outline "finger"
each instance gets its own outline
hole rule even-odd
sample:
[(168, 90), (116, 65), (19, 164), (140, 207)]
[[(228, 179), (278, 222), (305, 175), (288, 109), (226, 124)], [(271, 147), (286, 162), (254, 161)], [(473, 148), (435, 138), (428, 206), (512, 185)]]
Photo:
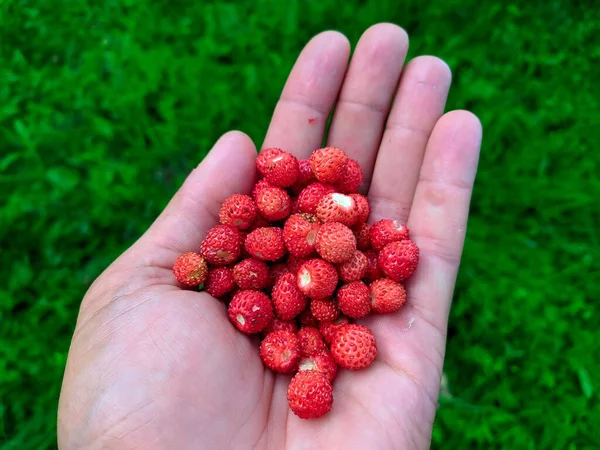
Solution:
[(328, 31), (315, 36), (305, 47), (298, 58), (290, 74), (276, 107), (262, 148), (279, 147), (292, 153), (300, 159), (308, 157), (310, 153), (321, 146), (328, 117), (337, 97), (347, 66), (351, 47), (346, 37), (338, 32)]
[(435, 126), (427, 147), (408, 223), (411, 237), (420, 248), (420, 260), (418, 270), (408, 284), (412, 304), (425, 319), (440, 330), (445, 330), (457, 273), (462, 252), (473, 184), (477, 168), (482, 135), (481, 124), (476, 116), (466, 111), (453, 111), (443, 116)]
[[(199, 166), (193, 170), (177, 193), (141, 240), (144, 245), (167, 251), (166, 260), (189, 251), (199, 251), (200, 245), (208, 229), (217, 224), (220, 207), (225, 199), (235, 193), (246, 193), (250, 191), (255, 179), (255, 167), (256, 149), (250, 138), (242, 132), (233, 131), (222, 136)], [(164, 254), (161, 250), (154, 253), (158, 259)], [(164, 265), (171, 266), (174, 261), (165, 261)], [(155, 265), (163, 265), (162, 261), (156, 261)]]
[(349, 156), (357, 161), (363, 170), (365, 178), (365, 186), (369, 185), (384, 125), (390, 109), (392, 99), (397, 88), (400, 75), (408, 49), (408, 36), (402, 28), (392, 24), (382, 23), (369, 28), (362, 36), (358, 43), (345, 78), (328, 135), (328, 144), (342, 148)]
[(372, 206), (372, 221), (392, 217), (405, 223), (408, 217), (427, 141), (436, 122), (442, 116), (451, 80), (450, 68), (439, 58), (428, 56), (422, 56), (411, 60), (407, 65), (401, 78), (400, 85), (386, 127), (378, 154), (369, 195)]

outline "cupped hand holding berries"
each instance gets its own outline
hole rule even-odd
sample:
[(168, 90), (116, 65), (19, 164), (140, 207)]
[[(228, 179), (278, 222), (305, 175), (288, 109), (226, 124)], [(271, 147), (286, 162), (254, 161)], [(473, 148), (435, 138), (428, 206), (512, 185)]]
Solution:
[[(60, 448), (224, 449), (229, 448), (428, 448), (442, 371), (448, 313), (461, 254), (481, 138), (481, 127), (476, 117), (465, 111), (443, 112), (451, 78), (449, 68), (436, 57), (419, 57), (403, 65), (409, 43), (405, 32), (392, 24), (378, 24), (363, 33), (348, 67), (349, 43), (337, 32), (324, 32), (308, 42), (291, 73), (275, 111), (258, 159), (251, 139), (239, 132), (226, 133), (187, 180), (151, 228), (95, 281), (84, 298), (72, 342), (60, 399), (58, 433)], [(336, 106), (326, 140), (328, 149), (320, 150), (328, 116), (335, 102)]]

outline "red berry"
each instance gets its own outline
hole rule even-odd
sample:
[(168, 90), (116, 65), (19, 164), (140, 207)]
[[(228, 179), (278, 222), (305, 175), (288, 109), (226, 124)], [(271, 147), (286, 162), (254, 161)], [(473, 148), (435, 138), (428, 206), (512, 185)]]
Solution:
[(259, 214), (257, 214), (256, 217), (251, 226), (247, 231), (250, 232), (255, 230), (259, 228), (269, 227), (272, 225), (269, 221)]
[(397, 282), (403, 281), (411, 276), (416, 269), (419, 259), (419, 249), (413, 241), (409, 240), (403, 240), (389, 243), (381, 250), (378, 256), (378, 266), (387, 277)]
[(275, 187), (277, 187), (272, 184), (268, 182), (265, 178), (261, 178), (254, 186), (252, 192), (252, 198), (256, 201), (258, 195), (262, 189)]
[(275, 148), (268, 148), (260, 152), (256, 160), (257, 169), (265, 178), (270, 183), (279, 187), (288, 187), (295, 183), (299, 175), (299, 164), (297, 158), (291, 154)]
[(283, 232), (283, 236), (286, 247), (291, 255), (298, 257), (305, 257), (310, 255), (314, 250), (316, 236), (321, 224), (315, 216), (307, 214), (294, 214), (287, 219), (284, 225)]
[(265, 228), (260, 228), (249, 233), (245, 241), (245, 248), (253, 257), (265, 261), (275, 261), (280, 259), (285, 255), (286, 251), (283, 239), (282, 229), (275, 227), (269, 227)]
[(257, 212), (255, 204), (250, 196), (239, 194), (234, 194), (225, 200), (221, 207), (219, 214), (220, 223), (224, 225), (231, 225), (240, 230), (244, 230), (251, 227), (256, 217)]
[(369, 366), (375, 360), (377, 352), (376, 341), (371, 331), (365, 326), (357, 324), (350, 324), (342, 327), (335, 333), (331, 346), (331, 352), (336, 363), (340, 366), (349, 370), (358, 370)]
[(334, 147), (326, 147), (314, 151), (310, 157), (311, 168), (317, 180), (324, 183), (334, 184), (342, 180), (346, 172), (348, 161), (348, 157), (341, 149)]
[(363, 251), (369, 249), (371, 245), (370, 242), (370, 226), (367, 222), (363, 222), (355, 225), (352, 229), (356, 238), (357, 244), (357, 249)]
[(216, 265), (227, 265), (236, 261), (240, 256), (242, 241), (242, 237), (240, 233), (234, 226), (228, 225), (217, 225), (209, 230), (201, 246), (201, 253), (209, 264)]
[(312, 258), (298, 258), (293, 255), (289, 255), (287, 261), (287, 266), (291, 274), (297, 275), (298, 271), (302, 265), (306, 262)]
[(287, 374), (294, 372), (298, 367), (300, 359), (300, 353), (298, 345), (298, 340), (293, 332), (284, 330), (279, 330), (268, 334), (261, 343), (260, 348), (260, 354), (261, 358), (267, 367), (276, 372)]
[(297, 195), (307, 186), (312, 182), (315, 181), (314, 175), (310, 166), (310, 162), (307, 158), (299, 161), (299, 175), (296, 181), (292, 186), (291, 189), (294, 194)]
[(352, 226), (358, 220), (358, 210), (355, 200), (350, 196), (338, 193), (330, 193), (321, 198), (316, 209), (316, 214), (319, 219), (324, 222), (338, 222), (347, 226)]
[(273, 318), (273, 311), (271, 302), (267, 295), (261, 292), (252, 290), (241, 290), (234, 295), (228, 308), (228, 315), (230, 320), (236, 327), (240, 331), (247, 334), (253, 334), (258, 333), (267, 327)]
[(299, 315), (298, 320), (301, 327), (312, 327), (316, 328), (320, 325), (319, 324), (318, 320), (312, 315), (312, 313), (309, 306), (309, 308), (307, 308)]
[(283, 320), (291, 320), (300, 314), (307, 307), (307, 299), (299, 289), (296, 282), (296, 278), (292, 273), (288, 273), (281, 276), (276, 282), (272, 292), (272, 299), (276, 315)]
[(368, 260), (364, 253), (356, 249), (349, 260), (346, 261), (338, 266), (338, 273), (340, 280), (347, 283), (360, 280), (365, 277), (368, 267)]
[(206, 261), (200, 254), (189, 252), (179, 256), (176, 261), (173, 267), (173, 272), (177, 281), (178, 281), (189, 286), (197, 286), (201, 284), (206, 280), (208, 273), (208, 266)]
[(364, 252), (368, 262), (368, 266), (366, 274), (364, 278), (368, 283), (372, 282), (383, 277), (385, 275), (381, 271), (378, 266), (378, 254), (374, 249), (369, 249)]
[(312, 299), (316, 299), (328, 297), (333, 294), (337, 285), (338, 279), (337, 271), (333, 265), (321, 259), (311, 259), (304, 263), (298, 271), (297, 278), (297, 282), (298, 286), (303, 293)]
[(381, 251), (386, 245), (392, 242), (400, 241), (409, 239), (409, 231), (407, 227), (395, 220), (387, 219), (383, 219), (371, 225), (370, 234), (371, 246), (377, 251)]
[(260, 214), (269, 221), (277, 221), (288, 217), (291, 211), (291, 199), (284, 189), (277, 187), (265, 187), (258, 192), (256, 199), (257, 208)]
[(320, 332), (317, 328), (311, 326), (301, 327), (299, 331), (298, 329), (297, 335), (300, 351), (303, 356), (308, 356), (317, 354), (327, 349), (324, 339)]
[(304, 356), (300, 361), (298, 371), (316, 370), (326, 376), (330, 383), (333, 382), (337, 374), (337, 365), (330, 351), (326, 349), (319, 353), (308, 356)]
[(298, 197), (291, 197), (291, 214), (297, 214), (301, 213), (301, 212), (298, 207)]
[(321, 299), (315, 299), (311, 300), (310, 304), (310, 308), (313, 315), (317, 320), (322, 321), (333, 321), (339, 316), (340, 312), (339, 308), (334, 299), (330, 298), (325, 298)]
[(354, 193), (349, 195), (355, 202), (356, 206), (357, 216), (356, 223), (362, 223), (367, 221), (370, 213), (370, 206), (367, 198), (359, 193)]
[(204, 290), (214, 297), (221, 297), (230, 292), (236, 287), (232, 269), (225, 267), (216, 267), (210, 269), (204, 286)]
[(382, 278), (371, 283), (370, 288), (370, 301), (373, 311), (380, 313), (391, 313), (400, 309), (406, 301), (406, 292), (404, 286), (388, 278)]
[(297, 207), (300, 212), (315, 214), (318, 205), (321, 199), (328, 194), (335, 192), (334, 187), (330, 185), (317, 182), (310, 184), (299, 193), (298, 198), (298, 202)]
[(342, 178), (338, 181), (336, 185), (339, 191), (343, 193), (356, 193), (361, 185), (363, 180), (363, 173), (361, 168), (357, 161), (352, 159), (348, 159), (347, 167)]
[(233, 269), (233, 274), (236, 284), (242, 289), (262, 290), (268, 283), (269, 269), (266, 263), (254, 258), (248, 258), (236, 264)]
[(361, 281), (355, 281), (338, 289), (337, 294), (337, 302), (343, 314), (353, 319), (359, 319), (367, 316), (371, 311), (370, 300), (371, 300), (369, 287)]
[(333, 402), (333, 388), (327, 377), (318, 371), (303, 370), (295, 375), (292, 379), (288, 388), (287, 397), (290, 408), (295, 415), (303, 419), (317, 418), (322, 416), (331, 409)]
[(331, 344), (333, 337), (338, 330), (340, 328), (350, 323), (349, 319), (346, 316), (340, 315), (336, 320), (332, 321), (320, 322), (318, 326), (321, 333), (324, 339), (327, 344)]
[(317, 252), (324, 260), (338, 264), (349, 260), (353, 255), (356, 250), (356, 239), (351, 229), (341, 223), (333, 222), (329, 222), (320, 226), (316, 237), (315, 248)]
[(284, 263), (277, 263), (270, 266), (269, 271), (269, 280), (267, 285), (267, 289), (272, 289), (279, 277), (285, 274), (290, 272), (286, 264)]
[(284, 330), (285, 331), (289, 331), (293, 333), (297, 333), (297, 326), (294, 320), (284, 321), (279, 319), (275, 317), (266, 328), (263, 332), (265, 336), (272, 332)]

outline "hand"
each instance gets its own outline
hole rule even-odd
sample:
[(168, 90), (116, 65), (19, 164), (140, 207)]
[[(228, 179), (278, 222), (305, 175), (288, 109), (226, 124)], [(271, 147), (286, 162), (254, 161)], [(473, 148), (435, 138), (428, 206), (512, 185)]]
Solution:
[(287, 378), (264, 369), (254, 342), (230, 325), (224, 305), (207, 294), (179, 288), (170, 268), (180, 253), (198, 250), (206, 231), (217, 223), (220, 204), (232, 193), (249, 192), (254, 181), (256, 149), (250, 139), (240, 132), (228, 132), (216, 144), (204, 161), (195, 169), (152, 227), (95, 281), (84, 298), (72, 342), (60, 400), (58, 436), (61, 449), (95, 448), (192, 449), (263, 448), (420, 449), (429, 447), (443, 364), (447, 320), (462, 249), (481, 138), (481, 125), (470, 112), (456, 111), (442, 115), (451, 79), (449, 67), (436, 57), (418, 57), (403, 67), (409, 41), (404, 31), (392, 24), (379, 24), (364, 32), (348, 68), (349, 41), (337, 32), (324, 32), (311, 40), (298, 58), (277, 105), (263, 147), (278, 146), (304, 158), (321, 145), (327, 118), (337, 98), (337, 105), (326, 142), (342, 148), (362, 165), (365, 175), (364, 191), (372, 204), (371, 222), (387, 217), (407, 221), (412, 237), (422, 250), (419, 268), (407, 285), (409, 300), (400, 313), (369, 318), (364, 322), (375, 332), (379, 356), (369, 369), (351, 373), (342, 371), (335, 382), (333, 410), (320, 420), (300, 420), (290, 412), (286, 400)]

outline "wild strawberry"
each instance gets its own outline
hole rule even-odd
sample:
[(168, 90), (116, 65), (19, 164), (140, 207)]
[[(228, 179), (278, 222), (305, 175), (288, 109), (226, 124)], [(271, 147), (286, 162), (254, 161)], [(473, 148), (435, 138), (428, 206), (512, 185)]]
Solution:
[(370, 240), (370, 226), (367, 222), (363, 222), (355, 225), (352, 229), (356, 238), (357, 244), (357, 249), (363, 251), (369, 249), (371, 245)]
[(269, 269), (269, 280), (267, 284), (267, 289), (272, 289), (279, 277), (285, 274), (290, 272), (286, 264), (284, 263), (277, 263), (271, 265)]
[(317, 233), (321, 224), (315, 216), (307, 214), (294, 214), (287, 219), (284, 225), (283, 232), (284, 243), (290, 254), (300, 258), (308, 256), (314, 252), (315, 241)]
[(299, 175), (296, 181), (292, 186), (291, 189), (294, 194), (297, 195), (307, 186), (312, 182), (315, 181), (314, 175), (310, 166), (310, 162), (307, 158), (299, 161)]
[(302, 265), (306, 262), (312, 258), (298, 258), (293, 255), (290, 254), (287, 259), (287, 266), (291, 274), (297, 275), (298, 271)]
[(233, 269), (233, 274), (236, 284), (242, 289), (262, 290), (268, 283), (269, 269), (266, 263), (254, 258), (249, 258), (243, 260), (235, 265)]
[(247, 334), (253, 334), (258, 333), (267, 327), (273, 318), (273, 311), (271, 301), (266, 294), (258, 291), (250, 290), (241, 290), (234, 295), (228, 308), (228, 315), (230, 320), (236, 327), (240, 331)]
[(333, 222), (329, 222), (320, 226), (316, 236), (315, 247), (316, 251), (324, 260), (338, 264), (349, 260), (353, 255), (356, 250), (356, 239), (351, 229), (341, 223)]
[(249, 233), (245, 241), (245, 249), (255, 258), (265, 261), (276, 261), (280, 259), (285, 255), (286, 251), (283, 239), (282, 229), (275, 227), (269, 227), (265, 228), (260, 228)]
[(368, 267), (368, 260), (364, 253), (358, 250), (355, 250), (350, 259), (338, 265), (338, 273), (340, 280), (347, 283), (360, 280), (365, 277)]
[(288, 331), (293, 333), (297, 333), (297, 326), (294, 320), (284, 321), (274, 317), (268, 326), (262, 331), (265, 336), (271, 333), (277, 331)]
[(355, 201), (356, 207), (357, 215), (356, 223), (363, 223), (367, 221), (370, 213), (370, 206), (367, 198), (363, 195), (356, 193), (348, 195)]
[(372, 249), (367, 249), (364, 253), (367, 258), (368, 266), (367, 271), (364, 277), (365, 281), (369, 283), (381, 278), (385, 276), (384, 275), (378, 266), (378, 253)]
[(381, 250), (378, 256), (378, 266), (386, 276), (397, 282), (402, 281), (412, 276), (418, 264), (419, 258), (419, 249), (413, 241), (409, 240), (403, 240), (389, 243)]
[(231, 225), (217, 225), (210, 229), (201, 245), (201, 253), (208, 263), (215, 265), (227, 265), (236, 261), (240, 256), (242, 241), (242, 237), (237, 229)]
[(343, 314), (353, 319), (359, 319), (365, 317), (369, 314), (371, 309), (370, 302), (371, 298), (369, 288), (361, 281), (355, 281), (338, 289), (337, 294), (337, 302)]
[(173, 272), (177, 281), (178, 281), (189, 286), (197, 286), (201, 284), (206, 280), (208, 272), (208, 266), (206, 261), (200, 254), (189, 252), (179, 256), (176, 261), (173, 267)]
[(298, 198), (298, 202), (297, 207), (300, 212), (311, 214), (315, 214), (318, 205), (321, 199), (328, 194), (335, 192), (334, 187), (330, 185), (317, 182), (310, 184), (299, 193)]
[(318, 299), (328, 297), (332, 295), (337, 285), (338, 279), (337, 271), (333, 265), (321, 259), (311, 259), (304, 263), (298, 271), (297, 278), (297, 282), (298, 286), (303, 293), (312, 299)]
[(340, 315), (336, 320), (332, 321), (320, 322), (318, 326), (319, 330), (322, 334), (323, 338), (327, 344), (331, 344), (334, 335), (341, 327), (346, 325), (350, 323), (350, 320), (346, 316)]
[(307, 300), (304, 294), (300, 291), (296, 282), (296, 278), (292, 273), (288, 273), (281, 276), (276, 282), (272, 292), (272, 299), (277, 317), (283, 320), (291, 320), (300, 314), (307, 307)]
[(323, 337), (317, 328), (310, 326), (299, 328), (297, 335), (300, 351), (303, 356), (308, 356), (320, 353), (327, 348)]
[(290, 408), (295, 415), (303, 419), (318, 418), (330, 411), (333, 403), (333, 388), (326, 375), (314, 370), (304, 370), (297, 373), (292, 379), (288, 387), (287, 397)]
[(232, 269), (225, 267), (216, 267), (210, 269), (204, 286), (204, 290), (213, 296), (219, 298), (232, 291), (236, 286)]
[(300, 359), (300, 353), (298, 345), (298, 341), (295, 334), (290, 331), (281, 330), (270, 333), (265, 337), (260, 346), (260, 354), (261, 358), (267, 367), (276, 372), (287, 374), (294, 372), (298, 367)]
[(298, 318), (299, 323), (301, 327), (312, 327), (316, 328), (320, 325), (319, 324), (318, 320), (313, 316), (311, 311), (310, 310), (310, 306), (303, 311), (301, 313)]
[(395, 220), (387, 219), (383, 219), (371, 225), (370, 234), (371, 245), (374, 249), (379, 252), (388, 244), (392, 242), (400, 241), (409, 239), (409, 231), (407, 227)]
[(406, 301), (406, 292), (404, 286), (388, 278), (382, 278), (370, 284), (370, 301), (372, 309), (378, 313), (391, 313), (400, 309)]
[(338, 193), (330, 193), (321, 198), (316, 209), (316, 214), (319, 219), (324, 222), (338, 222), (347, 226), (351, 226), (357, 221), (358, 215), (358, 211), (355, 200), (350, 196)]
[(375, 360), (377, 353), (376, 341), (371, 331), (365, 326), (357, 324), (352, 324), (341, 327), (335, 334), (331, 346), (331, 351), (334, 359), (337, 364), (342, 367), (349, 370), (358, 370), (369, 366)]
[(326, 376), (330, 383), (332, 384), (337, 374), (337, 365), (330, 351), (326, 349), (317, 354), (302, 357), (299, 363), (298, 370), (300, 371), (315, 370)]
[(265, 178), (270, 183), (279, 187), (289, 187), (296, 181), (299, 175), (299, 166), (297, 158), (291, 154), (275, 148), (269, 148), (261, 151), (256, 160), (257, 169)]
[(272, 223), (259, 214), (257, 214), (255, 219), (252, 224), (250, 228), (248, 229), (246, 234), (259, 228), (270, 227)]
[(325, 298), (321, 299), (315, 299), (311, 300), (310, 304), (310, 308), (313, 315), (317, 320), (322, 321), (333, 321), (339, 316), (340, 312), (339, 308), (334, 299), (330, 298)]
[(362, 170), (360, 166), (356, 161), (352, 159), (348, 159), (347, 166), (343, 176), (337, 183), (336, 186), (340, 192), (349, 194), (357, 192), (362, 183), (363, 179), (363, 174)]
[(239, 230), (244, 230), (251, 227), (256, 217), (257, 211), (254, 202), (249, 195), (235, 194), (225, 200), (220, 209), (219, 216), (220, 223), (224, 225), (231, 225), (235, 227)]
[(255, 202), (259, 194), (262, 189), (275, 187), (277, 187), (272, 184), (268, 182), (265, 178), (263, 178), (257, 181), (257, 182), (254, 186), (252, 192), (252, 198), (253, 198)]
[(258, 192), (256, 199), (257, 208), (260, 214), (269, 221), (277, 221), (288, 217), (291, 211), (291, 199), (284, 189), (277, 187), (265, 187)]
[(314, 151), (310, 157), (311, 168), (317, 180), (324, 183), (334, 184), (340, 181), (344, 177), (347, 167), (348, 161), (348, 157), (341, 149), (334, 147), (326, 147)]

